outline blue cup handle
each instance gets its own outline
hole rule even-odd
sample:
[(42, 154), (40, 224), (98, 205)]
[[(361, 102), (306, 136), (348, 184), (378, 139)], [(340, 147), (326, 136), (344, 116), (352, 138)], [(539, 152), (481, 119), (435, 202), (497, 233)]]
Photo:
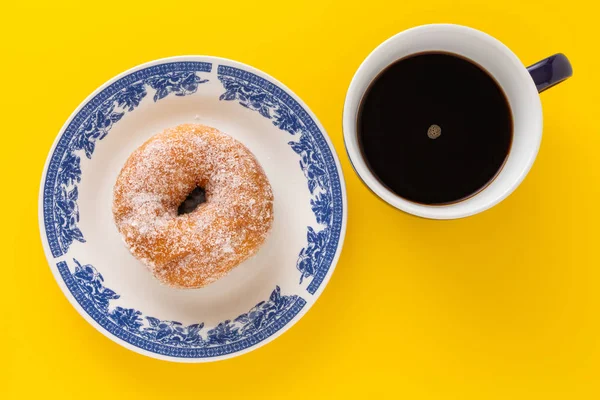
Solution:
[(561, 53), (558, 53), (540, 61), (528, 67), (527, 68), (535, 84), (537, 89), (540, 93), (549, 88), (563, 81), (572, 76), (573, 72), (571, 64), (565, 55)]

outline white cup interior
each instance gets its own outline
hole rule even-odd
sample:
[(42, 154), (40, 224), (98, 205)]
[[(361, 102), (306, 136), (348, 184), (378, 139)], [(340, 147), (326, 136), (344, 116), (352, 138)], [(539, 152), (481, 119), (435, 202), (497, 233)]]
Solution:
[[(360, 177), (369, 188), (384, 200), (398, 209), (423, 217), (439, 219), (461, 218), (481, 212), (493, 206), (508, 196), (526, 176), (537, 154), (541, 140), (542, 128), (542, 113), (540, 99), (534, 83), (525, 67), (512, 51), (496, 39), (480, 31), (463, 26), (446, 24), (436, 24), (417, 27), (397, 34), (380, 45), (366, 58), (357, 71), (349, 87), (344, 107), (343, 120), (344, 139), (352, 165)], [(409, 55), (428, 51), (442, 51), (457, 54), (470, 59), (490, 73), (501, 86), (509, 102), (512, 112), (514, 128), (512, 145), (504, 167), (494, 180), (484, 189), (468, 199), (448, 205), (430, 206), (415, 203), (401, 198), (382, 184), (369, 169), (362, 156), (357, 137), (357, 116), (362, 97), (375, 77), (390, 64)]]

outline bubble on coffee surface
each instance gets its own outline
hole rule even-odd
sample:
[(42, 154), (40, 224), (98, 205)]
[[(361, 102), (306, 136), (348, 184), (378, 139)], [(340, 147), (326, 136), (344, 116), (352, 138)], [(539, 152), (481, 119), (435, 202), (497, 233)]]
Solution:
[(428, 129), (427, 134), (430, 139), (437, 139), (441, 134), (441, 128), (439, 125), (433, 124)]

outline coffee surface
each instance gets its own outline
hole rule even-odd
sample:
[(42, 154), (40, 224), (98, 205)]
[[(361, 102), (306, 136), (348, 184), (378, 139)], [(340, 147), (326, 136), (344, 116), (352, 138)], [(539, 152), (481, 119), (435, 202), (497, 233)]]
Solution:
[(483, 69), (474, 63), (456, 55), (435, 52), (418, 54), (395, 62), (376, 77), (363, 97), (358, 114), (358, 137), (361, 149), (370, 169), (383, 184), (400, 196), (410, 201), (430, 205), (454, 203), (474, 195), (492, 181), (501, 169), (510, 151), (513, 126), (511, 110), (505, 95), (496, 81)]

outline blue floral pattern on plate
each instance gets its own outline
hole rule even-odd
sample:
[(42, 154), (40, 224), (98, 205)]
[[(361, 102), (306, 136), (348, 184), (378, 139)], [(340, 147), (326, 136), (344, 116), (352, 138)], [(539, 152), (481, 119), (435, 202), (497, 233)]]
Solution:
[[(201, 84), (208, 82), (202, 74), (212, 72), (212, 63), (187, 61), (183, 62), (167, 62), (138, 70), (122, 77), (101, 90), (76, 113), (62, 133), (51, 155), (44, 179), (42, 201), (44, 231), (50, 251), (55, 259), (66, 255), (74, 241), (85, 243), (84, 233), (79, 228), (78, 196), (82, 175), (81, 164), (83, 159), (92, 157), (98, 144), (128, 112), (133, 112), (147, 97), (156, 102), (169, 96), (186, 96), (197, 92)], [(202, 322), (185, 325), (177, 321), (162, 320), (136, 309), (125, 307), (121, 302), (120, 295), (105, 285), (102, 275), (92, 266), (73, 259), (74, 269), (70, 269), (66, 261), (59, 261), (56, 266), (61, 278), (77, 303), (95, 322), (116, 337), (145, 351), (176, 358), (209, 358), (235, 353), (259, 343), (273, 335), (291, 321), (308, 303), (299, 295), (284, 295), (277, 285), (267, 300), (258, 303), (247, 312), (209, 328)], [(299, 283), (308, 282), (305, 290), (314, 295), (328, 273), (338, 248), (343, 222), (343, 194), (337, 165), (330, 146), (313, 119), (293, 97), (276, 85), (265, 79), (241, 69), (220, 65), (217, 74), (226, 91), (219, 98), (224, 101), (235, 101), (269, 119), (275, 126), (291, 135), (290, 146), (299, 158), (299, 165), (306, 179), (311, 198), (310, 204), (318, 226), (307, 226), (307, 244), (300, 252), (297, 265), (300, 274)]]
[[(185, 354), (194, 358), (207, 356), (209, 348), (212, 354), (227, 355), (227, 349), (235, 351), (233, 344), (250, 341), (269, 332), (283, 321), (288, 321), (296, 315), (307, 302), (297, 295), (282, 295), (280, 287), (276, 286), (267, 300), (260, 302), (246, 313), (240, 315), (232, 320), (227, 320), (210, 329), (204, 329), (204, 323), (196, 323), (186, 326), (177, 321), (168, 321), (145, 315), (139, 310), (117, 306), (111, 306), (111, 301), (121, 298), (116, 292), (105, 286), (103, 276), (91, 265), (83, 265), (74, 258), (75, 271), (71, 274), (65, 262), (58, 263), (59, 270), (68, 284), (70, 291), (91, 316), (104, 326), (116, 326), (121, 336), (129, 337), (126, 333), (157, 346), (159, 354), (171, 355), (175, 349), (189, 349)], [(96, 319), (95, 314), (101, 317)]]

